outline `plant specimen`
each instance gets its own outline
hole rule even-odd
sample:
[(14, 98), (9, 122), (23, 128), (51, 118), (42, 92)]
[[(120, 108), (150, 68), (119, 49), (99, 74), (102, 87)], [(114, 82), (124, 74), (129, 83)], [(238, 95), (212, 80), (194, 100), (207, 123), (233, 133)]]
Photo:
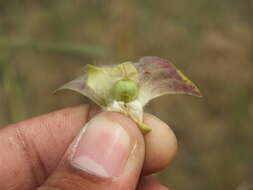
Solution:
[(194, 83), (189, 80), (186, 76), (167, 60), (157, 57), (143, 57), (137, 62), (126, 62), (116, 65), (104, 65), (102, 66), (86, 65), (85, 73), (81, 76), (72, 81), (68, 82), (55, 91), (66, 89), (75, 91), (87, 97), (97, 104), (105, 111), (111, 111), (120, 112), (130, 117), (137, 125), (143, 134), (150, 132), (152, 130), (143, 123), (143, 108), (149, 101), (157, 97), (168, 94), (186, 94), (201, 97), (201, 93)]

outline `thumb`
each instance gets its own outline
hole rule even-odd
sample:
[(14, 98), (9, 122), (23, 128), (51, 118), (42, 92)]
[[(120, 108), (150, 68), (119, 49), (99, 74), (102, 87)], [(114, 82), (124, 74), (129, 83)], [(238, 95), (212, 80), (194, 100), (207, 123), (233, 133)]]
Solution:
[(143, 137), (139, 130), (136, 126), (134, 122), (122, 114), (110, 112), (105, 112), (96, 116), (86, 124), (86, 125), (81, 131), (79, 135), (70, 146), (66, 152), (57, 168), (54, 172), (38, 190), (88, 190), (134, 190), (138, 182), (139, 175), (140, 175), (144, 158), (144, 142)]

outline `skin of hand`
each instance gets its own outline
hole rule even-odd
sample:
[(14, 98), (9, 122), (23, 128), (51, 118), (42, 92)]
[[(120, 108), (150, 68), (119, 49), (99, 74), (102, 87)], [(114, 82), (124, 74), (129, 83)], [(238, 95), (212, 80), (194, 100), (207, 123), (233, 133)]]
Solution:
[(145, 114), (144, 121), (148, 126), (152, 127), (152, 131), (144, 136), (140, 132), (133, 121), (127, 117), (119, 113), (109, 112), (101, 112), (98, 107), (91, 105), (83, 105), (81, 106), (67, 108), (44, 115), (16, 123), (5, 127), (0, 130), (0, 189), (3, 190), (106, 190), (164, 190), (168, 189), (151, 176), (151, 174), (158, 172), (168, 166), (175, 155), (177, 150), (177, 143), (175, 135), (169, 127), (163, 122), (154, 116), (149, 114)]

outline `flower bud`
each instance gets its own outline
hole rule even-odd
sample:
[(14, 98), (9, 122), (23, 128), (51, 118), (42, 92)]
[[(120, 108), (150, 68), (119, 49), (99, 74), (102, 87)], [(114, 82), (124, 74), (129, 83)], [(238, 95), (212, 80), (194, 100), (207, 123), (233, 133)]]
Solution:
[(127, 79), (123, 79), (118, 81), (113, 85), (112, 90), (112, 94), (115, 100), (120, 101), (122, 101), (126, 103), (130, 102), (136, 99), (138, 95), (139, 89), (138, 85), (135, 81)]

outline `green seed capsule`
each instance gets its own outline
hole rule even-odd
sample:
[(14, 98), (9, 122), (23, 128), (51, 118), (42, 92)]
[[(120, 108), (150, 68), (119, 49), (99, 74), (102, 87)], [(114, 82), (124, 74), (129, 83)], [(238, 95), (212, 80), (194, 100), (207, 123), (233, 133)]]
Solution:
[(136, 99), (138, 95), (139, 89), (138, 85), (135, 81), (127, 79), (123, 79), (118, 81), (113, 85), (112, 90), (112, 94), (115, 100), (120, 101), (122, 101), (126, 103), (130, 102)]

